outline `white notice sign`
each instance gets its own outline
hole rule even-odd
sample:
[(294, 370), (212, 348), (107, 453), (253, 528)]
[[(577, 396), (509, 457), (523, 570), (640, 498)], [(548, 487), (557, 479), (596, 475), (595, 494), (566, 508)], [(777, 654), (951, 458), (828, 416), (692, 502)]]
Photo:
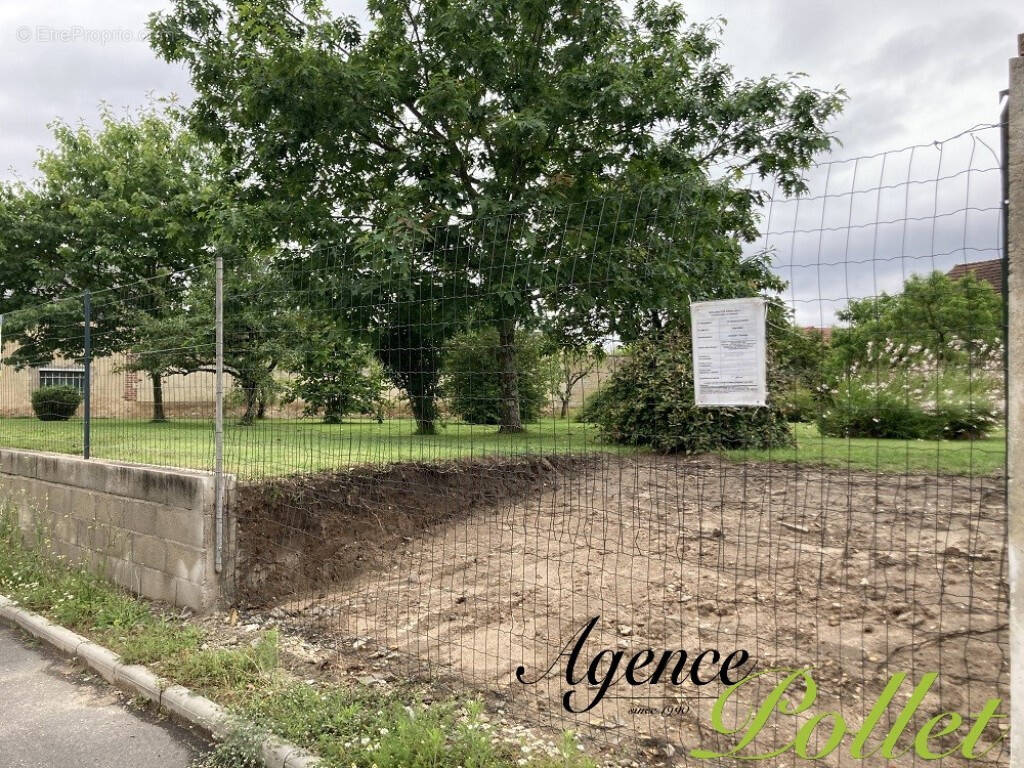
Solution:
[(766, 406), (766, 304), (762, 297), (691, 303), (695, 404), (700, 407), (741, 406)]

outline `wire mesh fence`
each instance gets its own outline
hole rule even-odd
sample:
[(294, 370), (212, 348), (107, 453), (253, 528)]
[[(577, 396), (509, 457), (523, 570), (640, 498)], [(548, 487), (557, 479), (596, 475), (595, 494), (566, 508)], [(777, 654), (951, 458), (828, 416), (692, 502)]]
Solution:
[[(414, 686), (420, 696), (450, 691), (484, 698), (511, 729), (519, 723), (545, 736), (571, 727), (589, 749), (646, 763), (699, 764), (702, 749), (724, 765), (756, 753), (779, 765), (819, 754), (828, 765), (864, 764), (868, 754), (832, 746), (829, 726), (809, 730), (799, 755), (793, 733), (814, 712), (838, 713), (851, 740), (900, 672), (911, 677), (868, 741), (898, 764), (925, 762), (912, 737), (935, 712), (978, 713), (990, 697), (1008, 698), (1005, 461), (1004, 265), (998, 126), (979, 126), (947, 141), (815, 166), (800, 195), (729, 175), (665, 180), (657, 189), (612, 189), (571, 207), (351, 227), (319, 245), (233, 249), (224, 261), (225, 470), (239, 480), (230, 502), (237, 601), (241, 609), (331, 652), (336, 661), (327, 675), (358, 685)], [(96, 458), (203, 469), (214, 469), (215, 352), (214, 263), (95, 293), (90, 298), (89, 350), (80, 296), (5, 314), (0, 372), (0, 446), (70, 453), (83, 451), (86, 430), (78, 392), (90, 390), (89, 451)], [(767, 408), (694, 408), (690, 303), (750, 296), (767, 299)], [(712, 706), (729, 683), (755, 671), (810, 668), (788, 692), (808, 710), (800, 718), (779, 710), (740, 751), (750, 712), (777, 690), (782, 673), (754, 675), (730, 697), (716, 727)], [(979, 764), (1007, 764), (995, 723), (972, 748)], [(929, 673), (939, 673), (919, 710), (897, 729), (906, 694)], [(963, 733), (932, 739), (936, 754), (959, 746)]]

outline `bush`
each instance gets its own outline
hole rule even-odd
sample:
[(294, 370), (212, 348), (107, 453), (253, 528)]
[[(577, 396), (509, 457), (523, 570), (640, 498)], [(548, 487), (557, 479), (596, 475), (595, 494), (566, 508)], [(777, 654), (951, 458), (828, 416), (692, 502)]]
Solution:
[(891, 393), (868, 393), (861, 387), (851, 387), (848, 393), (832, 402), (819, 416), (817, 421), (819, 430), (824, 436), (890, 439), (922, 439), (930, 435), (933, 421), (921, 407), (912, 403), (905, 398)]
[(790, 388), (783, 389), (778, 395), (777, 400), (780, 410), (788, 422), (807, 423), (814, 422), (821, 410), (821, 405), (811, 390), (805, 387), (797, 385)]
[(601, 418), (606, 409), (610, 407), (610, 401), (612, 390), (611, 384), (618, 369), (615, 369), (609, 382), (597, 389), (586, 394), (584, 401), (577, 413), (575, 418), (576, 422), (597, 424)]
[(960, 370), (949, 371), (939, 375), (922, 371), (887, 369), (850, 376), (833, 390), (830, 401), (817, 420), (820, 433), (830, 437), (915, 440), (920, 439), (977, 439), (985, 437), (998, 423), (998, 411), (992, 399), (996, 383)]
[(644, 341), (634, 345), (629, 356), (612, 375), (607, 385), (586, 402), (580, 416), (597, 424), (601, 436), (618, 444), (649, 445), (659, 451), (696, 453), (723, 449), (780, 447), (792, 444), (792, 435), (782, 411), (775, 405), (756, 408), (699, 408), (694, 405), (694, 393), (690, 334), (679, 331), (665, 334), (661, 339)]
[(935, 426), (935, 437), (944, 439), (961, 440), (980, 439), (986, 437), (999, 422), (999, 417), (992, 405), (985, 400), (969, 404), (961, 403), (947, 403), (937, 406), (934, 414)]
[[(444, 390), (450, 410), (468, 423), (494, 425), (501, 424), (501, 401), (499, 343), (497, 330), (492, 328), (462, 333), (450, 342), (445, 358)], [(537, 421), (547, 400), (550, 377), (550, 371), (543, 355), (542, 338), (537, 334), (520, 334), (516, 347), (520, 415), (523, 422)]]
[(384, 383), (382, 370), (367, 348), (354, 340), (341, 335), (311, 336), (311, 341), (295, 364), (295, 374), (287, 389), (286, 402), (303, 401), (305, 416), (322, 415), (325, 424), (339, 424), (348, 413), (372, 414), (381, 420), (383, 407), (382, 392)]
[(34, 413), (41, 421), (62, 421), (70, 419), (75, 413), (82, 401), (82, 395), (77, 388), (65, 385), (41, 387), (32, 393), (31, 402)]

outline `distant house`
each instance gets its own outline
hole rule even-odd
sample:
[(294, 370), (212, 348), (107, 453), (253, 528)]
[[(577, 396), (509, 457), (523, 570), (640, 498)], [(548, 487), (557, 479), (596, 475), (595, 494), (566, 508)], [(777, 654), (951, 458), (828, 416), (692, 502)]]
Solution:
[(957, 265), (947, 272), (948, 277), (955, 280), (963, 278), (970, 273), (974, 273), (975, 277), (989, 283), (998, 295), (1002, 295), (1003, 289), (1003, 272), (1004, 264), (1002, 259), (994, 259)]
[(802, 330), (808, 333), (814, 333), (820, 335), (823, 341), (827, 344), (831, 342), (831, 339), (834, 328), (831, 326), (820, 327), (816, 326), (803, 326)]

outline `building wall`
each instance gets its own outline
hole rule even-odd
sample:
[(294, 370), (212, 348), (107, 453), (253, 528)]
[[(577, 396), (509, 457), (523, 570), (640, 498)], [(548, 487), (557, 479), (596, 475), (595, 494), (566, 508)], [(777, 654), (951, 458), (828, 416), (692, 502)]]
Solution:
[[(150, 419), (153, 411), (153, 390), (151, 378), (147, 373), (126, 370), (126, 355), (94, 358), (91, 369), (91, 394), (92, 414), (93, 418)], [(213, 419), (214, 413), (215, 376), (211, 373), (202, 372), (186, 375), (178, 374), (162, 377), (164, 410), (168, 418), (194, 418)], [(16, 368), (0, 362), (0, 418), (33, 417), (30, 394), (40, 386), (39, 367)], [(621, 352), (609, 355), (573, 388), (570, 408), (577, 409), (607, 381), (611, 374), (624, 361)], [(388, 418), (407, 417), (411, 415), (403, 393), (390, 386), (383, 394), (393, 405), (386, 410)], [(299, 418), (305, 405), (299, 401), (291, 404), (276, 403), (269, 405), (267, 413), (268, 418)], [(241, 412), (241, 394), (231, 376), (225, 376), (226, 409), (230, 416)], [(63, 360), (56, 360), (41, 367), (80, 368), (80, 364)], [(545, 413), (558, 414), (560, 403), (555, 395), (550, 395)], [(14, 346), (5, 345), (3, 358), (7, 358), (13, 351)], [(284, 381), (288, 374), (280, 373), (277, 378)], [(84, 409), (80, 407), (76, 416), (81, 417)]]
[[(153, 388), (150, 376), (145, 372), (126, 370), (127, 357), (122, 354), (93, 359), (91, 370), (91, 398), (92, 416), (97, 418), (148, 419), (153, 415)], [(199, 372), (186, 375), (175, 374), (162, 378), (164, 411), (169, 418), (214, 418), (215, 377), (213, 373)], [(81, 368), (80, 363), (58, 359), (43, 366), (17, 369), (5, 363), (0, 364), (0, 417), (29, 417), (34, 416), (31, 405), (31, 395), (40, 385), (40, 368)], [(229, 411), (238, 410), (239, 393), (232, 378), (225, 375), (225, 386)], [(302, 403), (272, 406), (268, 415), (294, 417), (301, 413)], [(13, 345), (5, 345), (3, 357), (7, 359), (14, 349)], [(83, 408), (76, 413), (81, 418)]]
[[(153, 390), (150, 378), (146, 373), (125, 370), (126, 355), (116, 355), (94, 359), (91, 368), (91, 390), (92, 416), (100, 418), (146, 418), (152, 415)], [(187, 376), (175, 375), (163, 377), (163, 399), (169, 416), (213, 417), (214, 375), (210, 373), (195, 373)], [(40, 386), (40, 368), (81, 368), (80, 363), (59, 359), (42, 366), (17, 369), (6, 363), (0, 365), (0, 416), (8, 417), (32, 416), (31, 393)], [(15, 347), (5, 344), (4, 359), (8, 357)]]

